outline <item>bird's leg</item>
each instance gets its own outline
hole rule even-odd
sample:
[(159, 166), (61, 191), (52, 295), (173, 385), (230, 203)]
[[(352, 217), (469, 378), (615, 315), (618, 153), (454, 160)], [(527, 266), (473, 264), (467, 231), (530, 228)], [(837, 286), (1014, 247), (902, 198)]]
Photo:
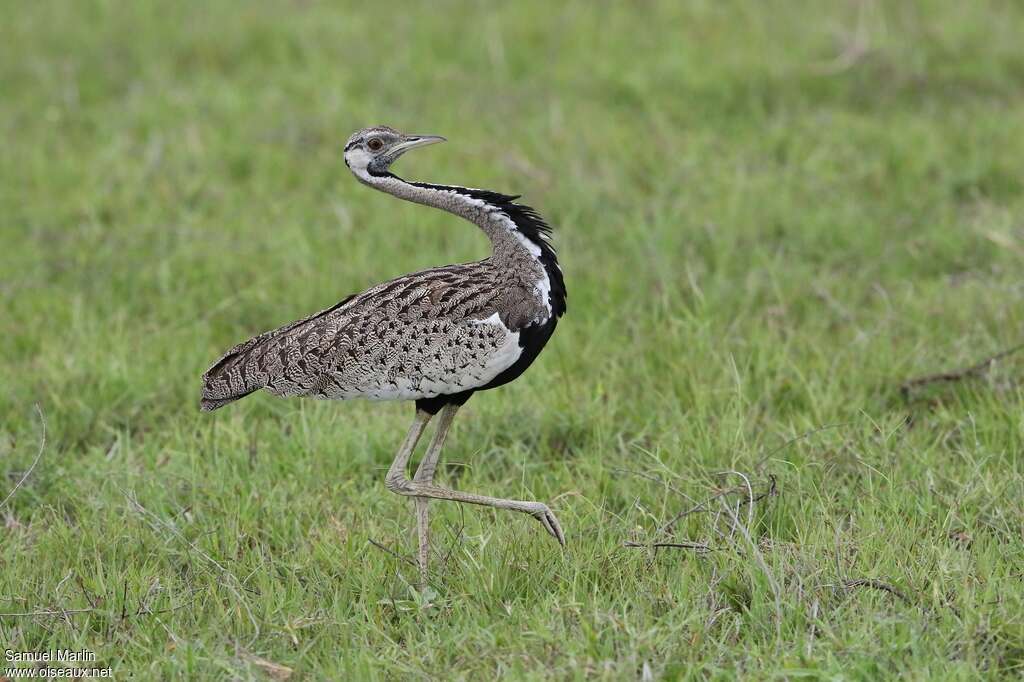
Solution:
[(417, 410), (413, 423), (410, 428), (392, 463), (386, 476), (386, 482), (390, 489), (392, 480), (407, 480), (405, 471), (411, 456), (421, 435), (431, 419), (433, 415), (423, 410)]
[[(409, 480), (405, 474), (405, 466), (409, 454), (400, 463), (401, 451), (387, 476), (386, 485), (393, 492), (407, 496), (448, 500), (517, 511), (531, 515), (543, 524), (546, 531), (564, 546), (565, 540), (560, 524), (548, 506), (539, 502), (504, 499), (453, 490), (434, 485), (434, 483)], [(449, 414), (449, 420), (454, 414)]]
[[(408, 481), (406, 470), (410, 458), (424, 430), (433, 416), (430, 412), (422, 410), (417, 410), (414, 420), (393, 461), (386, 476), (386, 484), (389, 489), (394, 490), (394, 481)], [(425, 560), (421, 558), (420, 564), (421, 577), (425, 584)], [(425, 531), (421, 530), (420, 535), (422, 544)], [(424, 459), (431, 453), (429, 449)], [(422, 547), (420, 553), (422, 558), (423, 552)], [(419, 469), (423, 468), (422, 462)]]
[(418, 483), (407, 479), (403, 481), (388, 481), (388, 488), (399, 495), (447, 500), (522, 512), (532, 516), (542, 523), (546, 531), (564, 546), (565, 542), (564, 534), (558, 521), (548, 506), (540, 502), (497, 498), (458, 491), (430, 484)]
[[(435, 434), (416, 470), (412, 481), (416, 483), (428, 484), (432, 483), (440, 455), (448, 432), (460, 405), (449, 404), (442, 409)], [(428, 577), (429, 547), (429, 497), (415, 497), (414, 502), (417, 519), (418, 543), (418, 560), (421, 582), (421, 587), (426, 586)]]

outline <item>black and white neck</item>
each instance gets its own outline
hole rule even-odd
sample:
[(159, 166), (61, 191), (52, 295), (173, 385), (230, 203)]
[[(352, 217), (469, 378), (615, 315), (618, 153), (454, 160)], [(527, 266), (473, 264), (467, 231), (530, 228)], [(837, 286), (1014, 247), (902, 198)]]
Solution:
[(544, 274), (547, 303), (551, 313), (556, 318), (564, 313), (566, 293), (561, 270), (557, 260), (557, 255), (549, 240), (551, 228), (532, 207), (515, 203), (518, 196), (501, 194), (489, 190), (407, 181), (387, 171), (376, 171), (345, 159), (353, 173), (360, 182), (404, 200), (444, 210), (474, 223), (488, 236), (492, 245), (492, 259), (510, 266), (527, 259), (540, 265)]

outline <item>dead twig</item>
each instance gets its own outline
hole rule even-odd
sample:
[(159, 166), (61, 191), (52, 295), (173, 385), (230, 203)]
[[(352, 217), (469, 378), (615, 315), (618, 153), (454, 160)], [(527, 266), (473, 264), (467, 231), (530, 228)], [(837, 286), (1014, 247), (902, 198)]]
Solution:
[(372, 545), (385, 552), (393, 557), (411, 565), (415, 567), (417, 566), (416, 562), (412, 559), (406, 556), (400, 554), (372, 538), (368, 538), (368, 540)]
[(460, 523), (453, 533), (451, 525), (445, 525), (452, 540), (452, 542), (442, 560), (441, 563), (446, 571), (449, 563), (449, 562), (455, 550), (461, 542), (465, 525), (464, 505), (459, 505), (460, 517)]
[[(747, 492), (746, 486), (736, 486), (716, 493), (703, 502), (679, 513), (660, 528), (657, 534), (661, 534), (671, 531), (678, 522), (687, 516), (696, 513), (716, 511), (711, 507), (714, 501), (731, 494), (739, 494)], [(773, 497), (777, 495), (777, 477), (773, 474), (769, 474), (769, 488), (764, 492), (758, 495), (745, 497), (739, 503), (739, 507), (757, 502), (768, 497)]]
[[(753, 556), (763, 573), (770, 587), (774, 599), (776, 638), (781, 639), (782, 617), (781, 592), (779, 585), (769, 567), (760, 549), (751, 536), (748, 527), (740, 523), (737, 513), (740, 506), (739, 504), (736, 511), (729, 507), (725, 500), (719, 500), (720, 504), (724, 511), (730, 516), (734, 530), (738, 529), (749, 546)], [(754, 499), (752, 489), (746, 476), (738, 471), (723, 472), (729, 474), (735, 474), (743, 478), (751, 505), (751, 512)], [(748, 515), (748, 525), (752, 523), (752, 515)]]
[(186, 537), (174, 526), (146, 508), (139, 502), (134, 492), (121, 490), (122, 494), (136, 512), (146, 519), (151, 528), (159, 534), (159, 529), (164, 529), (182, 541), (201, 557), (215, 567), (221, 574), (230, 575), (237, 580), (224, 566)]
[(764, 463), (783, 450), (800, 441), (823, 432), (855, 424), (851, 421), (826, 425), (813, 429), (798, 435), (786, 441), (769, 452), (760, 459), (754, 468), (758, 470), (762, 467)]
[[(79, 609), (47, 609), (28, 612), (8, 613), (0, 613), (0, 618), (34, 617), (41, 616), (47, 616), (51, 617), (56, 616), (64, 618), (68, 615), (91, 613), (97, 610), (96, 608), (83, 608)], [(194, 605), (196, 600), (191, 601), (156, 611), (152, 611), (147, 608), (144, 610), (140, 609), (134, 614), (127, 614), (126, 618), (131, 618), (137, 616), (155, 615), (174, 612)]]
[(241, 657), (248, 662), (260, 670), (273, 680), (286, 680), (290, 678), (294, 672), (292, 668), (269, 660), (248, 652), (242, 652)]
[(259, 638), (261, 631), (260, 626), (248, 602), (240, 592), (249, 591), (242, 583), (237, 576), (190, 540), (172, 524), (166, 521), (145, 507), (139, 502), (134, 493), (121, 490), (122, 494), (136, 512), (140, 514), (154, 532), (159, 536), (162, 529), (169, 533), (184, 543), (217, 570), (221, 579), (221, 584), (231, 592), (245, 613), (253, 627), (254, 634), (249, 646)]
[(861, 579), (849, 580), (844, 582), (843, 586), (847, 588), (865, 587), (886, 592), (894, 596), (909, 605), (914, 605), (916, 602), (907, 595), (892, 585), (876, 579), (871, 579), (865, 578)]
[(96, 610), (92, 608), (84, 608), (82, 609), (63, 609), (57, 610), (51, 609), (28, 612), (14, 613), (0, 613), (0, 617), (6, 617), (13, 618), (20, 617), (53, 616), (64, 617), (69, 614), (74, 614), (87, 613)]
[(628, 541), (623, 543), (623, 547), (634, 548), (670, 548), (691, 549), (701, 553), (708, 552), (713, 549), (704, 543), (684, 542), (660, 542), (644, 543)]
[(984, 375), (998, 361), (1016, 353), (1024, 349), (1024, 344), (1020, 344), (1011, 348), (986, 358), (970, 366), (956, 370), (927, 375), (907, 380), (900, 385), (901, 394), (906, 401), (913, 390), (934, 383), (950, 383), (978, 377)]
[(636, 476), (662, 485), (670, 491), (689, 501), (693, 501), (693, 498), (688, 495), (660, 477), (656, 475), (630, 469), (615, 467), (612, 471)]
[(8, 502), (34, 471), (40, 460), (45, 448), (46, 440), (46, 424), (44, 415), (38, 403), (36, 403), (35, 408), (40, 420), (41, 426), (41, 434), (40, 441), (37, 453), (29, 468), (22, 476), (14, 487), (0, 503), (0, 509)]

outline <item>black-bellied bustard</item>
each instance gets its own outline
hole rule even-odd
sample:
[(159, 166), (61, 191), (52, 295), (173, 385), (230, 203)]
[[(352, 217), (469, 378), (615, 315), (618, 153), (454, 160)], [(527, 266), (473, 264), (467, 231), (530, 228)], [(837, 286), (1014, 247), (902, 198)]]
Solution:
[[(311, 316), (260, 335), (229, 350), (203, 376), (201, 409), (212, 411), (262, 388), (277, 396), (305, 396), (324, 399), (414, 400), (416, 416), (387, 474), (386, 485), (394, 493), (414, 497), (419, 541), (418, 562), (422, 581), (426, 582), (429, 552), (428, 500), (434, 498), (520, 511), (534, 517), (564, 546), (565, 540), (560, 524), (547, 505), (540, 502), (503, 499), (453, 490), (434, 483), (435, 470), (448, 431), (458, 409), (477, 391), (498, 387), (520, 376), (547, 343), (566, 307), (566, 290), (555, 252), (548, 240), (549, 226), (532, 208), (514, 202), (517, 197), (485, 190), (408, 181), (388, 172), (392, 163), (408, 150), (443, 141), (441, 137), (403, 134), (389, 127), (370, 127), (352, 134), (344, 149), (344, 161), (360, 182), (399, 198), (448, 211), (477, 225), (490, 239), (493, 253), (481, 261), (429, 269), (382, 283)], [(411, 480), (405, 471), (415, 447), (428, 422), (440, 413), (438, 428)]]

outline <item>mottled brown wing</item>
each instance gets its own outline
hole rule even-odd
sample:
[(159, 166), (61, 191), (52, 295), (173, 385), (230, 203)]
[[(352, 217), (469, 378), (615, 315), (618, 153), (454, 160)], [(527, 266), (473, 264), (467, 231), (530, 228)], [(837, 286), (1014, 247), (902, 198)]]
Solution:
[(500, 365), (508, 358), (510, 333), (501, 325), (479, 323), (495, 314), (495, 299), (501, 296), (502, 288), (494, 286), (483, 263), (437, 268), (386, 282), (312, 316), (258, 336), (229, 350), (203, 377), (202, 408), (210, 411), (264, 387), (276, 395), (305, 395), (323, 398), (365, 397), (383, 399), (400, 399), (436, 395), (485, 378), (493, 371), (495, 357)]

